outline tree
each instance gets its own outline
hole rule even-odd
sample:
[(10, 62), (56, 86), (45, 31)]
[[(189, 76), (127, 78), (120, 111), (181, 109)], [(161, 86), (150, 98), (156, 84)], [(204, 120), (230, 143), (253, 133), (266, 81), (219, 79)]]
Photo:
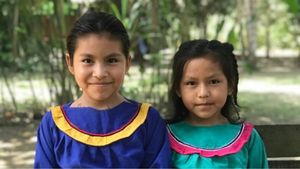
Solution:
[(285, 0), (287, 1), (283, 1), (287, 4), (288, 8), (288, 12), (291, 14), (290, 19), (290, 23), (289, 30), (291, 34), (292, 34), (294, 38), (295, 46), (298, 50), (298, 63), (300, 66), (300, 32), (299, 28), (300, 24), (300, 0)]
[(256, 58), (255, 60), (256, 54), (257, 43), (256, 38), (256, 0), (244, 0), (245, 9), (246, 13), (247, 20), (246, 24), (247, 36), (247, 54), (246, 61), (251, 71), (256, 69)]

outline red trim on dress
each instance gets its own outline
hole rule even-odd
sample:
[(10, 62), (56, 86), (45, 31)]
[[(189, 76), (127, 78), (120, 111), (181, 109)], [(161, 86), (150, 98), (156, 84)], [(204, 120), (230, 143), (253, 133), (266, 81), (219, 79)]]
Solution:
[(198, 154), (204, 157), (222, 156), (236, 153), (241, 150), (244, 145), (249, 139), (251, 135), (253, 127), (253, 125), (249, 123), (243, 123), (241, 129), (241, 130), (238, 135), (232, 142), (225, 146), (221, 148), (217, 149), (206, 149), (194, 147), (186, 144), (182, 142), (174, 136), (174, 135), (170, 129), (168, 129), (168, 133), (171, 146), (172, 149), (181, 154), (187, 155), (188, 154)]
[(72, 123), (67, 116), (65, 110), (64, 112), (63, 106), (60, 106), (60, 108), (62, 112), (64, 117), (70, 126), (78, 131), (86, 134), (92, 136), (107, 136), (112, 135), (116, 133), (121, 131), (122, 130), (127, 126), (135, 119), (139, 112), (141, 107), (141, 104), (140, 104), (137, 111), (136, 112), (132, 118), (124, 125), (120, 128), (111, 132), (103, 134), (101, 134), (93, 133), (85, 131), (79, 128)]

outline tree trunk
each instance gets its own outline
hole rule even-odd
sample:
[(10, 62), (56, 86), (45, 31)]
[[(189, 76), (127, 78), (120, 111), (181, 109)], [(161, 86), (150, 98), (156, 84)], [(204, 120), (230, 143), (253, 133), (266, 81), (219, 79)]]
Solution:
[(57, 34), (59, 37), (60, 50), (58, 54), (62, 55), (60, 56), (61, 60), (57, 61), (62, 65), (60, 66), (59, 67), (58, 71), (60, 78), (60, 85), (61, 89), (59, 93), (57, 93), (57, 95), (58, 103), (61, 104), (69, 101), (73, 98), (72, 93), (70, 88), (68, 88), (69, 79), (66, 74), (67, 72), (67, 70), (65, 66), (65, 52), (64, 37), (66, 37), (65, 14), (64, 16), (64, 1), (60, 0), (53, 0), (54, 4), (55, 13), (57, 24), (58, 29), (59, 27), (58, 34)]
[(245, 17), (244, 8), (245, 8), (244, 5), (243, 1), (237, 0), (237, 11), (238, 15), (236, 17), (236, 21), (238, 25), (239, 29), (238, 33), (240, 45), (241, 45), (241, 49), (240, 58), (244, 60), (245, 60), (246, 54), (245, 40), (244, 31), (245, 31), (244, 29), (244, 25), (243, 21)]
[(38, 100), (37, 97), (36, 92), (35, 94), (34, 86), (32, 82), (31, 74), (28, 73), (27, 76), (30, 88), (33, 99), (34, 106), (36, 104)]
[(14, 58), (17, 58), (18, 54), (19, 54), (18, 49), (19, 51), (18, 38), (18, 34), (17, 30), (19, 21), (19, 10), (18, 1), (16, 1), (14, 5), (14, 14), (13, 19), (12, 36), (12, 53)]
[(3, 77), (6, 88), (7, 87), (11, 100), (13, 104), (14, 111), (17, 112), (18, 110), (18, 108), (17, 103), (15, 98), (14, 93), (11, 87), (7, 76), (6, 73), (5, 73), (3, 68), (1, 68), (1, 76)]
[(266, 28), (266, 57), (267, 59), (270, 58), (270, 51), (271, 47), (270, 36), (270, 25), (267, 25)]
[[(266, 35), (265, 35), (266, 37), (265, 41), (266, 45), (266, 57), (267, 59), (270, 58), (271, 41), (270, 38), (271, 33), (270, 29), (271, 31), (271, 26), (273, 22), (273, 20), (270, 15), (267, 14), (266, 17), (266, 24), (267, 22), (265, 30)], [(270, 5), (269, 1), (265, 1), (266, 5), (266, 9), (271, 11)]]
[(152, 0), (151, 2), (152, 6), (151, 11), (151, 19), (152, 31), (155, 32), (155, 36), (154, 36), (152, 41), (151, 42), (151, 52), (156, 53), (160, 50), (160, 46), (161, 44), (156, 42), (160, 42), (160, 37), (158, 36), (159, 28), (158, 11), (159, 10), (158, 7), (158, 0)]
[(241, 58), (244, 59), (245, 59), (246, 55), (245, 39), (243, 35), (243, 29), (244, 31), (243, 26), (243, 25), (244, 24), (240, 23), (239, 36), (240, 36), (241, 50)]
[(0, 85), (1, 85), (0, 88), (1, 92), (0, 90), (1, 102), (1, 106), (3, 110), (5, 108), (5, 104), (4, 93), (4, 84), (3, 86), (1, 82)]
[(246, 27), (247, 31), (247, 41), (248, 53), (247, 60), (250, 67), (255, 70), (256, 68), (256, 55), (255, 53), (257, 45), (256, 44), (256, 0), (244, 0), (247, 19)]

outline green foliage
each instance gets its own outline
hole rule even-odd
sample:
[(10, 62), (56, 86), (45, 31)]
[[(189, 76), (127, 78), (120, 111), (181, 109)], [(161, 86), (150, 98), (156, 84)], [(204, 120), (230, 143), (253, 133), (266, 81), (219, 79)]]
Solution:
[(288, 12), (291, 14), (289, 20), (290, 21), (289, 23), (288, 30), (292, 35), (294, 43), (290, 45), (292, 45), (298, 50), (299, 56), (300, 58), (300, 32), (299, 28), (300, 24), (300, 0), (286, 0), (282, 1), (285, 2), (288, 7)]
[(38, 6), (33, 12), (35, 12), (32, 14), (37, 15), (53, 15), (54, 13), (54, 5), (53, 1), (42, 1)]
[(238, 40), (239, 40), (238, 35), (238, 34), (235, 30), (235, 26), (232, 26), (232, 27), (229, 32), (227, 37), (227, 41), (232, 44), (237, 44)]
[[(122, 0), (119, 5), (115, 2), (117, 1), (108, 1), (109, 6), (112, 13), (118, 18), (122, 21), (129, 34), (131, 42), (131, 45), (132, 51), (136, 51), (138, 43), (138, 38), (142, 38), (148, 41), (146, 42), (151, 42), (153, 37), (153, 32), (151, 32), (151, 25), (150, 23), (151, 21), (149, 17), (146, 9), (149, 9), (149, 3), (147, 3), (143, 0), (129, 1), (131, 0)], [(141, 9), (145, 9), (146, 10), (141, 10)]]
[[(35, 5), (32, 6), (33, 10), (32, 9), (33, 15), (46, 16), (50, 16), (55, 14), (54, 7), (54, 1), (52, 0), (40, 0), (36, 2)], [(76, 13), (75, 11), (79, 8), (79, 4), (75, 3), (64, 3), (63, 7), (63, 11), (65, 15), (76, 15)], [(25, 7), (28, 4), (24, 4)]]
[(300, 1), (298, 0), (284, 0), (282, 1), (288, 5), (288, 8), (289, 12), (296, 14), (299, 13), (300, 5)]

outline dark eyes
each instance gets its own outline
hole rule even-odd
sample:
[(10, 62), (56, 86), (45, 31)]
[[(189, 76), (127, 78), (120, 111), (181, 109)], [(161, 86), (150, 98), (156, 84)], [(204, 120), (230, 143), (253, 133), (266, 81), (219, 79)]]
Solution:
[[(109, 64), (117, 63), (119, 60), (116, 58), (109, 58), (105, 61)], [(86, 58), (82, 60), (83, 63), (90, 64), (94, 62), (93, 60), (89, 58)]]
[(193, 81), (189, 81), (184, 84), (189, 85), (195, 85), (197, 83)]
[(84, 63), (92, 63), (92, 60), (88, 58), (84, 59), (81, 61)]
[[(206, 83), (214, 85), (214, 84), (218, 84), (222, 81), (215, 79), (211, 79), (213, 80), (210, 80)], [(186, 84), (184, 85), (189, 85), (194, 86), (192, 85), (197, 85), (197, 82), (195, 81), (188, 81), (184, 83)]]
[(116, 58), (111, 58), (107, 59), (107, 62), (110, 63), (117, 63), (118, 61), (118, 59)]
[(210, 81), (210, 84), (216, 84), (220, 83), (220, 80), (214, 79)]

